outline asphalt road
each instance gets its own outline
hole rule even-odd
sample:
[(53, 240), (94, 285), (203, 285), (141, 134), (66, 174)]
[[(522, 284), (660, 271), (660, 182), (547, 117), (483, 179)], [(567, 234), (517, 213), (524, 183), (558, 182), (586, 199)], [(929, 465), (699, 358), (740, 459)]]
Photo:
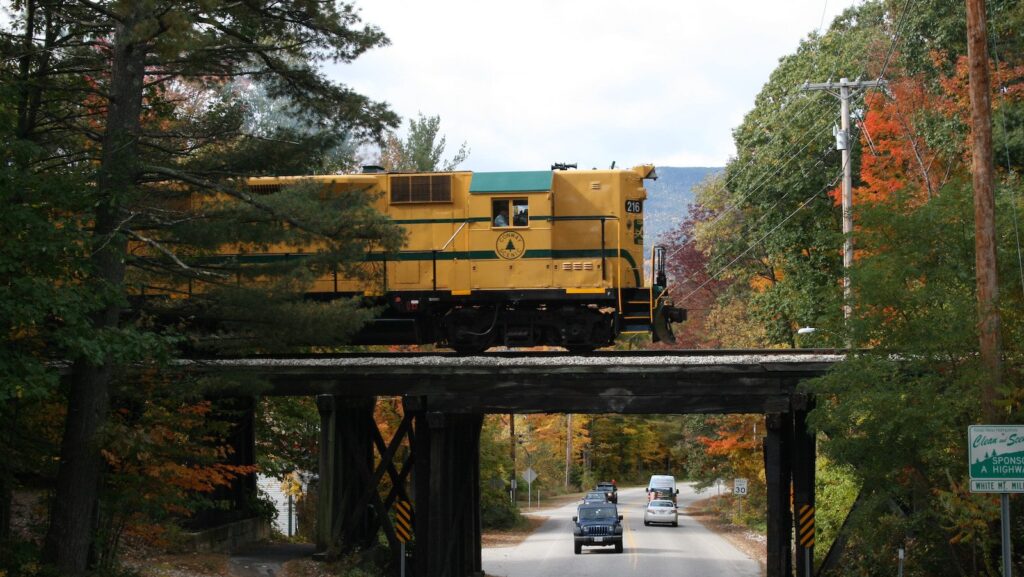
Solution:
[[(760, 577), (759, 565), (723, 539), (712, 533), (688, 516), (679, 515), (679, 527), (643, 525), (643, 512), (647, 501), (643, 487), (619, 490), (619, 511), (624, 517), (624, 552), (616, 555), (613, 548), (584, 548), (582, 555), (574, 555), (573, 548), (572, 517), (577, 509), (575, 503), (544, 512), (551, 517), (536, 531), (516, 547), (484, 548), (482, 552), (483, 568), (488, 576), (515, 577), (627, 577)], [(690, 503), (706, 496), (696, 494), (689, 485), (680, 484), (678, 502), (680, 511)]]

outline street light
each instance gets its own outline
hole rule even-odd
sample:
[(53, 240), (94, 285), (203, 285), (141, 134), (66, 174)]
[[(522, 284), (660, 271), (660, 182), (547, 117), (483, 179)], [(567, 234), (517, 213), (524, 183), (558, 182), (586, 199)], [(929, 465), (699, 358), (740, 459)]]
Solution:
[(796, 334), (799, 335), (811, 335), (820, 332), (825, 333), (843, 341), (845, 341), (846, 348), (852, 348), (850, 336), (844, 336), (832, 331), (809, 326), (805, 326), (797, 329)]

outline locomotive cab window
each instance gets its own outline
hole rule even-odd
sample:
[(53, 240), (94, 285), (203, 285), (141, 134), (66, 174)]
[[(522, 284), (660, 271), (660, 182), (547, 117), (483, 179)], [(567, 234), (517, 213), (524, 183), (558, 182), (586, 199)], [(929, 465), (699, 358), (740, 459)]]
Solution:
[(492, 223), (494, 228), (519, 227), (527, 227), (529, 224), (529, 207), (527, 199), (501, 199), (492, 201)]

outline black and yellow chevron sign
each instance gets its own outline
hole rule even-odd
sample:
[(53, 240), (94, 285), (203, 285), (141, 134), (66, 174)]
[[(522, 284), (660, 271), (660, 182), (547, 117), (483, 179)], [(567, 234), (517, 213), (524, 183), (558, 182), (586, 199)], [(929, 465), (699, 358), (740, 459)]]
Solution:
[(814, 518), (815, 508), (810, 505), (803, 505), (800, 509), (798, 517), (799, 521), (799, 533), (798, 540), (801, 546), (805, 548), (813, 547), (815, 539), (815, 523)]
[(397, 500), (394, 505), (395, 517), (395, 522), (394, 526), (396, 535), (402, 543), (407, 543), (412, 540), (413, 532), (413, 523), (414, 513), (412, 504), (407, 501), (401, 500)]

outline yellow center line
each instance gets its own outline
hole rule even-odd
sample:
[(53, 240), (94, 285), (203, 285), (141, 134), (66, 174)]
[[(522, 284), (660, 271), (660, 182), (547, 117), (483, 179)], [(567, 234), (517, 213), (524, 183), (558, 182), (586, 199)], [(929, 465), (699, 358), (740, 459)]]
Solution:
[(633, 532), (627, 524), (623, 523), (624, 535), (625, 540), (627, 543), (632, 564), (633, 569), (636, 569), (639, 559), (639, 555), (638, 555), (635, 541), (633, 537)]

